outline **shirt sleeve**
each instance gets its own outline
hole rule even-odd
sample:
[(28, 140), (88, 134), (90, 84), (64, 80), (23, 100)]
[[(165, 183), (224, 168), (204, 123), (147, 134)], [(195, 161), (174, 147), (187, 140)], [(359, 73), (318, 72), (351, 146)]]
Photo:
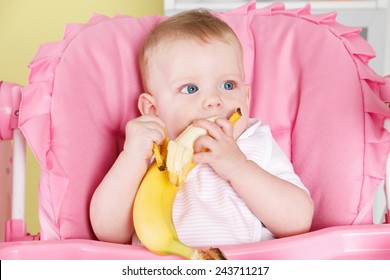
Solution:
[(246, 132), (243, 137), (239, 138), (238, 143), (241, 149), (247, 157), (248, 159), (253, 161), (265, 170), (275, 176), (287, 181), (308, 192), (309, 192), (299, 177), (295, 172), (292, 164), (281, 148), (272, 136), (269, 126), (263, 125), (259, 122), (255, 122)]
[(268, 172), (280, 178), (289, 182), (306, 191), (310, 194), (299, 177), (295, 172), (292, 164), (281, 148), (272, 137), (271, 146), (271, 151), (268, 163), (265, 168)]

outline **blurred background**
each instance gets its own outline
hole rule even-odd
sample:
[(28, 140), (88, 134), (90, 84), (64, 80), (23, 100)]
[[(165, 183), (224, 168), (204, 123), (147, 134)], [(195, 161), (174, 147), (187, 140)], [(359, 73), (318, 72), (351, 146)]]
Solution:
[[(171, 15), (180, 11), (188, 9), (202, 7), (217, 11), (228, 11), (249, 2), (248, 0), (122, 0), (11, 0), (0, 0), (0, 80), (16, 83), (22, 85), (27, 85), (29, 70), (27, 66), (32, 59), (41, 44), (61, 40), (66, 23), (86, 23), (93, 13), (103, 14), (111, 17), (117, 14), (128, 15), (136, 17), (153, 14), (164, 15)], [(390, 74), (390, 4), (388, 0), (327, 0), (300, 1), (290, 0), (281, 1), (265, 0), (256, 0), (258, 8), (277, 2), (285, 2), (286, 8), (291, 9), (303, 7), (307, 2), (311, 3), (312, 13), (324, 13), (332, 11), (338, 11), (337, 21), (350, 26), (358, 26), (362, 28), (362, 36), (369, 41), (377, 53), (377, 57), (369, 63), (377, 73), (383, 75)], [(27, 152), (26, 222), (28, 226), (28, 231), (33, 234), (39, 232), (39, 223), (37, 213), (37, 189), (39, 177), (39, 168), (29, 148)], [(0, 145), (0, 241), (3, 240), (3, 221), (10, 217), (9, 209), (11, 174), (11, 142), (3, 141)]]

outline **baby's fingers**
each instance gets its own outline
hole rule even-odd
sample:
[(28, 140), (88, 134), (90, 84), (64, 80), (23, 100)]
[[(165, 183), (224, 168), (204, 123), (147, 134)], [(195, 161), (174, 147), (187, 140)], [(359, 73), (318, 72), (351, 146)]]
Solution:
[(162, 144), (165, 138), (164, 130), (156, 129), (149, 129), (146, 138), (147, 136), (148, 142), (149, 140), (151, 144), (155, 144), (154, 143), (158, 145)]
[(159, 144), (164, 140), (165, 136), (165, 126), (161, 119), (155, 116), (149, 115), (145, 115), (136, 119), (129, 121), (126, 126), (126, 137), (138, 137), (150, 139), (150, 138), (158, 144)]
[(213, 157), (212, 153), (211, 152), (203, 151), (205, 152), (195, 153), (193, 156), (193, 162), (198, 163), (210, 163), (212, 161)]
[(193, 149), (194, 147), (194, 153), (197, 153), (204, 152), (208, 150), (213, 150), (215, 146), (215, 140), (208, 135), (203, 135), (205, 136), (200, 136), (194, 143)]
[(217, 118), (215, 122), (225, 134), (229, 136), (233, 136), (233, 133), (234, 129), (232, 124), (228, 119), (224, 118)]
[(137, 119), (141, 122), (147, 123), (151, 122), (159, 124), (162, 127), (166, 126), (165, 125), (163, 121), (158, 117), (155, 115), (150, 114), (146, 115), (143, 115)]
[(202, 128), (206, 130), (208, 135), (217, 140), (222, 138), (223, 132), (219, 126), (216, 123), (209, 120), (203, 119), (199, 119), (201, 120), (196, 120), (193, 124), (197, 127), (198, 127)]

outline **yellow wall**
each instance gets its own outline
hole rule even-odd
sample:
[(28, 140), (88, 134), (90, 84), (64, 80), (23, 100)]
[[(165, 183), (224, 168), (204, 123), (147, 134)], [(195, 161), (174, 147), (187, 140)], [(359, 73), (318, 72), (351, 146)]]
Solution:
[[(109, 16), (113, 16), (117, 14), (136, 16), (140, 16), (150, 14), (163, 14), (163, 0), (61, 0), (0, 0), (0, 80), (17, 83), (21, 85), (27, 85), (29, 71), (27, 67), (28, 63), (32, 60), (39, 46), (43, 43), (57, 41), (61, 40), (66, 23), (86, 23), (93, 13), (103, 14)], [(39, 176), (39, 168), (31, 152), (28, 150), (27, 159), (27, 186), (26, 221), (28, 225), (28, 231), (32, 233), (39, 232), (39, 224), (37, 214), (37, 188)]]

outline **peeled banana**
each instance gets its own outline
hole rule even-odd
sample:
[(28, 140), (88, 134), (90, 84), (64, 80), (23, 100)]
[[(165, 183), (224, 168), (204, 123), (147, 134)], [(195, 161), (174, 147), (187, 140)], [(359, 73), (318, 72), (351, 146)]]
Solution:
[[(172, 216), (173, 204), (177, 193), (181, 188), (190, 169), (195, 165), (192, 161), (192, 157), (193, 151), (192, 147), (194, 142), (200, 133), (197, 127), (189, 126), (175, 141), (176, 145), (181, 145), (186, 148), (176, 149), (171, 160), (176, 161), (173, 178), (175, 178), (174, 183), (170, 182), (168, 169), (171, 167), (165, 168), (165, 160), (172, 151), (169, 148), (172, 141), (168, 141), (168, 137), (161, 146), (161, 150), (157, 147), (152, 148), (156, 156), (156, 161), (150, 166), (141, 183), (135, 198), (133, 210), (133, 218), (135, 230), (138, 237), (145, 247), (155, 254), (162, 255), (177, 255), (187, 259), (196, 260), (209, 260), (226, 259), (221, 251), (216, 248), (211, 248), (207, 250), (203, 250), (190, 247), (184, 244), (179, 239), (173, 221)], [(238, 108), (229, 120), (234, 124), (242, 114)], [(202, 131), (202, 135), (208, 132)]]
[[(166, 163), (168, 169), (169, 175), (169, 179), (171, 183), (177, 186), (182, 186), (189, 172), (192, 168), (194, 164), (192, 161), (193, 154), (194, 152), (193, 147), (195, 140), (201, 136), (206, 135), (207, 131), (203, 128), (198, 127), (190, 125), (174, 140), (169, 141), (168, 148), (168, 153)], [(236, 112), (230, 117), (229, 121), (234, 125), (241, 115), (239, 107)], [(215, 121), (218, 117), (218, 116), (207, 119), (211, 121)]]

